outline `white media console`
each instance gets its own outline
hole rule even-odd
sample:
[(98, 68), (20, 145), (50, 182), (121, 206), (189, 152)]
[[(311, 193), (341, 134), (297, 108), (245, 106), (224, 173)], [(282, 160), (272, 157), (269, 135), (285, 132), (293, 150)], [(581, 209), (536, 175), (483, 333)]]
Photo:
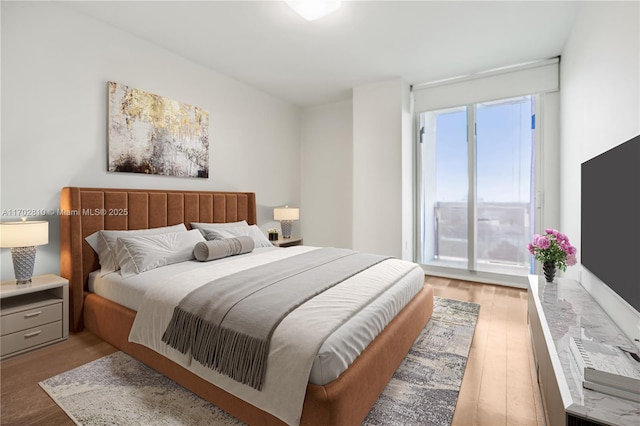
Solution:
[(613, 322), (585, 289), (575, 280), (556, 278), (556, 282), (546, 283), (543, 277), (529, 275), (528, 320), (539, 385), (543, 399), (547, 424), (552, 426), (565, 425), (573, 426), (606, 425), (622, 425), (637, 426), (640, 422), (640, 403), (612, 396), (583, 388), (580, 376), (574, 367), (569, 350), (569, 338), (579, 337), (613, 345), (619, 345), (631, 349), (635, 347)]

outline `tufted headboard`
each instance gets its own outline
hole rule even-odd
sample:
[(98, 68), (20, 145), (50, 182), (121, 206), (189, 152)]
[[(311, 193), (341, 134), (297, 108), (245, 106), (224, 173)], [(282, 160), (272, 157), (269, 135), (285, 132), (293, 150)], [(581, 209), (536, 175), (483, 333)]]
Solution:
[(100, 267), (97, 255), (83, 238), (99, 230), (128, 230), (152, 228), (184, 223), (189, 228), (191, 222), (199, 222), (218, 223), (245, 220), (250, 224), (256, 224), (256, 204), (255, 193), (247, 192), (217, 192), (166, 190), (120, 189), (66, 187), (61, 190), (60, 211), (60, 270), (63, 277), (69, 280), (70, 310), (70, 327), (73, 332), (82, 330), (83, 305), (89, 274)]

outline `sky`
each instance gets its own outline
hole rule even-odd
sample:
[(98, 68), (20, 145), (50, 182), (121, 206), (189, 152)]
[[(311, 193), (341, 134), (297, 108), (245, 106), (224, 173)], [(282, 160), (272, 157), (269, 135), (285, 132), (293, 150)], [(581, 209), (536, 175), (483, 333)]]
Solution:
[[(476, 116), (477, 130), (477, 197), (479, 201), (492, 202), (530, 202), (532, 150), (531, 116), (533, 107), (530, 97), (524, 97), (518, 101), (478, 105)], [(458, 110), (437, 115), (436, 127), (436, 176), (437, 192), (436, 197), (438, 201), (466, 201), (468, 184), (467, 159), (466, 110)]]

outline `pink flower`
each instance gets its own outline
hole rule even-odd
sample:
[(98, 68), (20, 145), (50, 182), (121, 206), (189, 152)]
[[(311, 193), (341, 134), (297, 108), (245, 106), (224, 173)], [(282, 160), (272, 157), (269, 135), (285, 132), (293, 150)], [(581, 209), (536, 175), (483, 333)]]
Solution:
[(535, 246), (534, 248), (533, 244), (529, 243), (528, 246), (528, 250), (533, 256), (535, 253)]
[(555, 234), (557, 231), (551, 228), (546, 228), (545, 231), (545, 233), (551, 235), (555, 235)]
[(541, 236), (538, 240), (536, 244), (540, 249), (546, 249), (550, 247), (550, 239), (545, 236)]
[(577, 261), (575, 254), (568, 254), (566, 262), (568, 266), (571, 266), (576, 265)]

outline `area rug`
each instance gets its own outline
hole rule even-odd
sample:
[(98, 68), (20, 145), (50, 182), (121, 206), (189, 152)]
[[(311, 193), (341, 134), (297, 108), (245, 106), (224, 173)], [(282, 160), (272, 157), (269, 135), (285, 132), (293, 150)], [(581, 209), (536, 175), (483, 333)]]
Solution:
[[(122, 352), (118, 352), (38, 383), (77, 425), (207, 425), (220, 426), (243, 425), (243, 423), (172, 381)], [(368, 426), (381, 425), (450, 425), (453, 415), (480, 307), (476, 304), (435, 297), (433, 316), (363, 423)]]

